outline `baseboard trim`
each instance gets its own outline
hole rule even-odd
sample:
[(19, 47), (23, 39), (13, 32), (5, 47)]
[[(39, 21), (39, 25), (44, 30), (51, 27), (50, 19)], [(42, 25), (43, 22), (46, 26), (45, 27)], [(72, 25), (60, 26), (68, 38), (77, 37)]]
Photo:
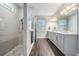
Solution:
[(28, 56), (29, 56), (33, 47), (35, 42), (33, 42), (29, 51), (27, 55)]

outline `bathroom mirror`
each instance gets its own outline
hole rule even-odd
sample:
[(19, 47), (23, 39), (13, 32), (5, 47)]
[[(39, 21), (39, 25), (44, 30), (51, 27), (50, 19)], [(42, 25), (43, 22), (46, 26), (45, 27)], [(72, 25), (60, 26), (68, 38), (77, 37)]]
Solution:
[(59, 30), (72, 32), (77, 33), (77, 5), (75, 4), (68, 4), (63, 7), (62, 8), (61, 12), (60, 10), (60, 15), (58, 19), (58, 26)]

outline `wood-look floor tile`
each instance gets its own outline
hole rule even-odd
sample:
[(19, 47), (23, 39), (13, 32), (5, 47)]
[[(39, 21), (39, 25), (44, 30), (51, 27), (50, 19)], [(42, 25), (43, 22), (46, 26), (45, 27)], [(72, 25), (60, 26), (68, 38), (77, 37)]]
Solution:
[(34, 45), (30, 54), (30, 56), (64, 56), (64, 55), (52, 42), (48, 39), (38, 39)]
[(30, 56), (54, 56), (54, 54), (51, 48), (45, 39), (38, 39), (36, 43), (35, 43), (33, 48), (30, 54)]

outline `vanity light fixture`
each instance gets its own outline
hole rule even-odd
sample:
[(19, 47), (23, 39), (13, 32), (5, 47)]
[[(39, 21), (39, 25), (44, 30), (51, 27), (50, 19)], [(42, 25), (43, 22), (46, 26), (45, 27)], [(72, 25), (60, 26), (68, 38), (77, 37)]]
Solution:
[(62, 15), (66, 14), (64, 15), (66, 15), (74, 10), (76, 10), (77, 9), (76, 4), (70, 4), (72, 5), (65, 7), (67, 8), (64, 8), (62, 12), (59, 13)]
[(72, 7), (74, 8), (71, 8), (68, 12), (64, 13), (66, 15), (73, 11), (77, 9), (77, 7)]
[(65, 9), (61, 12), (60, 13), (61, 15), (65, 14), (63, 13), (66, 12), (66, 9)]
[(72, 10), (76, 10), (77, 8), (78, 7), (73, 7)]
[(66, 10), (68, 10), (72, 7), (68, 6), (67, 5)]
[(14, 12), (14, 8), (12, 8), (12, 7), (7, 4), (9, 3), (0, 3), (0, 5), (9, 10), (12, 12)]

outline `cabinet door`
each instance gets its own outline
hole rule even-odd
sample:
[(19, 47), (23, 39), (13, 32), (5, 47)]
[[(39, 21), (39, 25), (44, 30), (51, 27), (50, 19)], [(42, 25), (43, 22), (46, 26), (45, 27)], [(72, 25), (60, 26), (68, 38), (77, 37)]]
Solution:
[(63, 43), (64, 45), (63, 40), (64, 39), (62, 34), (58, 34), (58, 46), (57, 46), (62, 53), (63, 51)]
[(55, 45), (58, 46), (58, 33), (53, 34), (56, 35), (54, 37)]
[(49, 40), (51, 40), (51, 32), (49, 32)]
[(49, 33), (48, 31), (46, 36), (49, 40)]
[(48, 35), (49, 40), (57, 46), (56, 37), (56, 33), (54, 32), (49, 32)]
[(74, 55), (73, 56), (77, 54), (77, 35), (65, 35), (64, 38), (64, 54), (66, 55), (70, 55), (68, 56), (72, 55), (70, 56)]
[(52, 36), (52, 41), (56, 46), (56, 33), (53, 32), (52, 34), (53, 38)]
[(51, 42), (53, 37), (52, 33), (53, 32), (48, 32), (48, 38)]
[(51, 35), (50, 33), (52, 43), (55, 43), (53, 44), (57, 46), (56, 38), (57, 34), (55, 32), (51, 32)]

